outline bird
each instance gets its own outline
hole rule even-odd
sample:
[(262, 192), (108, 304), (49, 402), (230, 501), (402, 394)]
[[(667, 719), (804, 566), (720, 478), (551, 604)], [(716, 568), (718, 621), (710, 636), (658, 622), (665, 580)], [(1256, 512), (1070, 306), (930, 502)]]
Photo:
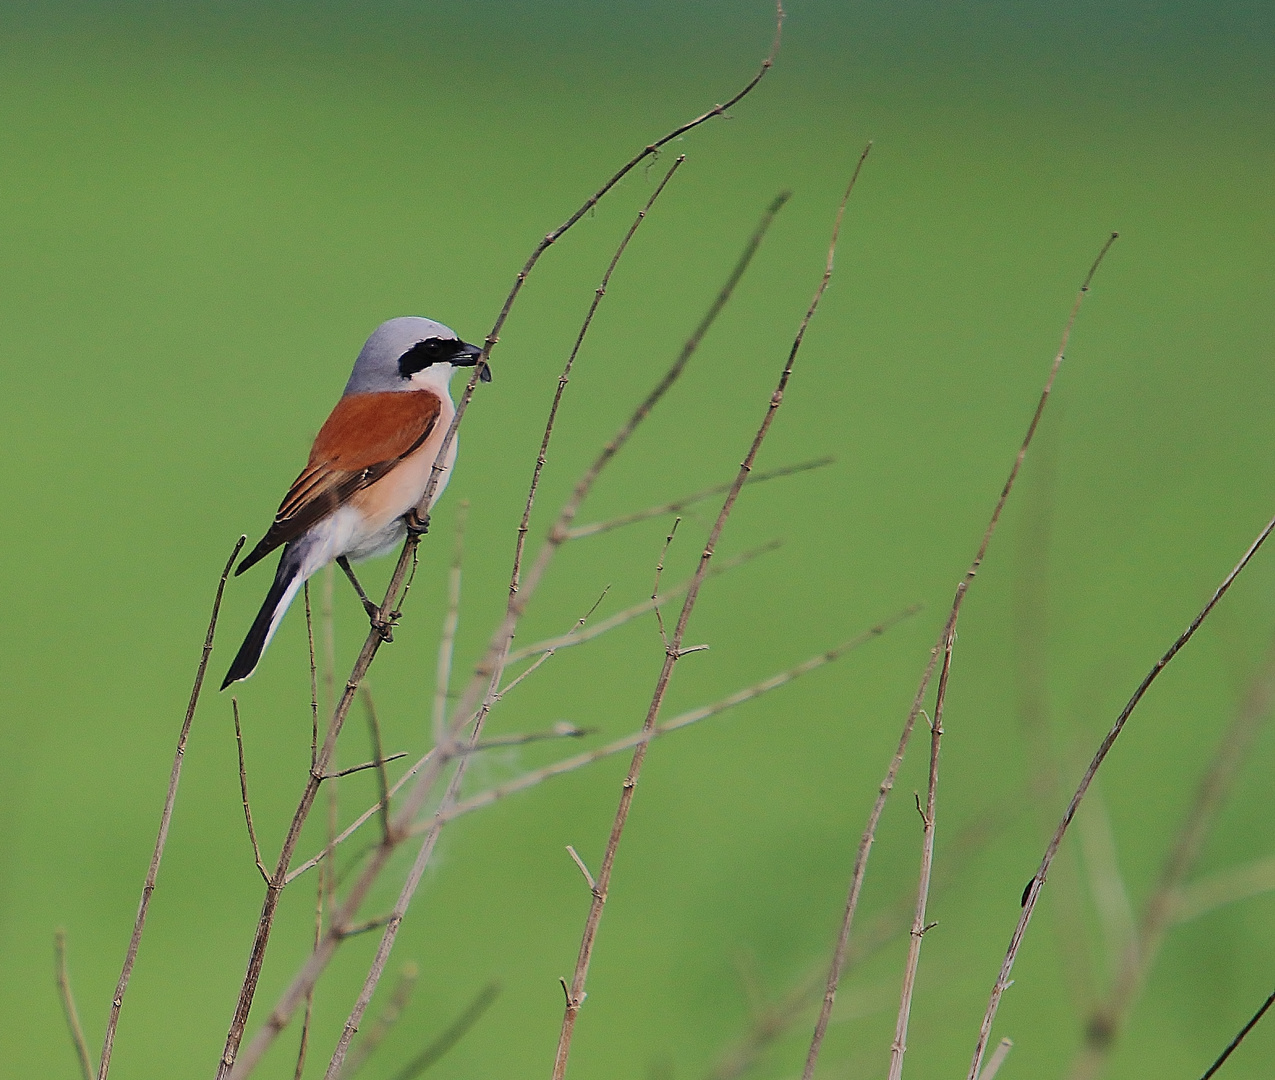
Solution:
[[(464, 342), (448, 327), (425, 317), (403, 316), (381, 323), (362, 346), (341, 397), (316, 436), (306, 465), (288, 490), (268, 531), (234, 570), (237, 577), (282, 545), (277, 571), (263, 603), (222, 683), (221, 690), (252, 675), (293, 599), (309, 577), (335, 560), (351, 581), (374, 626), (388, 637), (389, 626), (361, 587), (349, 563), (391, 551), (412, 530), (421, 534), (428, 524), (416, 514), (440, 448), (455, 413), (448, 386), (456, 368), (479, 365), (482, 382), (492, 381), (481, 347)], [(430, 506), (444, 493), (456, 457), (457, 441), (452, 438)]]

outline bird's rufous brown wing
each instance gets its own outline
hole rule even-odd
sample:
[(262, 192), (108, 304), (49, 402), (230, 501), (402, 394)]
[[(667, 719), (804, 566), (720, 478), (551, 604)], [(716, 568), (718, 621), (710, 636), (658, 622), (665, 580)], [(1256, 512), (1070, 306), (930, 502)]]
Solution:
[(286, 495), (269, 530), (235, 570), (238, 575), (278, 547), (300, 537), (316, 523), (345, 503), (354, 493), (374, 483), (398, 463), (421, 446), (435, 428), (441, 412), (441, 399), (430, 390), (353, 394), (342, 397), (316, 436), (307, 464)]

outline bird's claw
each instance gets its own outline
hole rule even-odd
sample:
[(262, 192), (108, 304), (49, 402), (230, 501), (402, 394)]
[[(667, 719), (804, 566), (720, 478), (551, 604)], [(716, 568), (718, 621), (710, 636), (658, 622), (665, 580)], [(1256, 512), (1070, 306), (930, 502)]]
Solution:
[(421, 518), (417, 513), (416, 509), (413, 508), (404, 515), (404, 521), (409, 535), (418, 537), (427, 534), (429, 529), (429, 517)]
[(393, 611), (383, 614), (381, 609), (374, 606), (368, 612), (372, 630), (376, 632), (385, 643), (394, 642), (393, 630), (401, 616), (401, 612)]

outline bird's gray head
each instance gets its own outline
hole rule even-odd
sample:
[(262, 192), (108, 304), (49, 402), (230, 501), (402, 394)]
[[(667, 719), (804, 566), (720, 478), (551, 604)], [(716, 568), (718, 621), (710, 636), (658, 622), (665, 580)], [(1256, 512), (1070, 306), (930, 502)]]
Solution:
[[(344, 394), (415, 390), (420, 388), (413, 377), (436, 370), (445, 382), (455, 367), (473, 367), (482, 351), (480, 347), (463, 342), (445, 325), (423, 317), (406, 316), (392, 319), (381, 324), (366, 341), (356, 360)], [(484, 362), (480, 376), (485, 383), (491, 380), (490, 371)]]

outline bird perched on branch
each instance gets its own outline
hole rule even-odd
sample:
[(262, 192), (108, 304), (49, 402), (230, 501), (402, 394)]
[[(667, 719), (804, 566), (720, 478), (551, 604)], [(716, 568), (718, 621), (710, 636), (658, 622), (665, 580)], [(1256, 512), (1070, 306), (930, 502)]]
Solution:
[[(447, 326), (422, 317), (399, 317), (381, 324), (362, 346), (342, 396), (316, 436), (307, 465), (289, 489), (268, 532), (236, 568), (236, 577), (281, 545), (283, 549), (273, 583), (222, 684), (222, 688), (251, 676), (295, 595), (311, 575), (334, 560), (349, 577), (375, 627), (388, 636), (389, 626), (379, 608), (365, 595), (349, 562), (384, 553), (401, 542), (409, 531), (424, 532), (429, 508), (420, 506), (434, 464), (455, 412), (448, 385), (456, 368), (479, 364), (483, 349), (460, 340)], [(457, 451), (455, 438), (448, 449), (431, 503), (444, 493)], [(492, 378), (484, 360), (479, 376), (486, 383)]]

